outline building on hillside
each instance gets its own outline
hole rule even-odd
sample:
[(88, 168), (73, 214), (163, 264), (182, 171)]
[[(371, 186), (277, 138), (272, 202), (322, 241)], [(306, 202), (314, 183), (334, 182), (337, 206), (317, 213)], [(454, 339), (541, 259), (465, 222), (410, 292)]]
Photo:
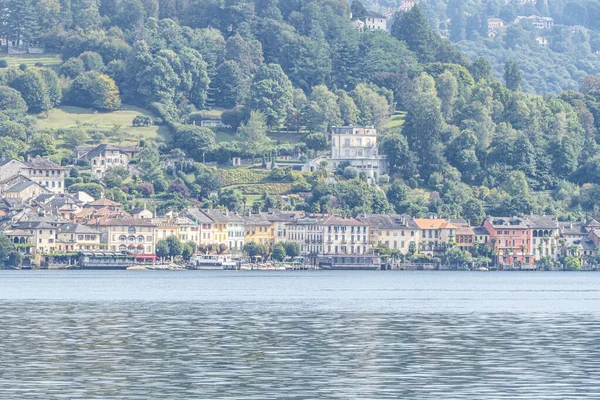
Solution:
[(539, 36), (541, 37), (536, 37), (536, 42), (538, 45), (538, 46), (543, 48), (548, 47), (548, 43), (549, 43), (547, 38), (543, 37)]
[(387, 31), (388, 27), (387, 26), (387, 18), (383, 15), (376, 12), (371, 11), (367, 11), (365, 19), (365, 29), (371, 31), (380, 30)]
[(434, 218), (417, 218), (413, 220), (420, 229), (420, 235), (419, 250), (427, 255), (432, 256), (437, 252), (443, 251), (447, 246), (456, 242), (456, 234), (457, 226), (444, 219)]
[(408, 11), (420, 2), (417, 0), (401, 0), (400, 2), (399, 11), (404, 12)]
[(142, 207), (136, 208), (130, 211), (130, 213), (134, 218), (151, 220), (150, 219), (154, 218), (154, 214), (153, 212), (149, 210), (144, 206), (145, 207)]
[(503, 20), (499, 18), (488, 18), (487, 21), (488, 29), (493, 30), (491, 29), (495, 30), (502, 29), (507, 27), (507, 23)]
[(529, 16), (517, 16), (514, 21), (515, 24), (521, 24), (519, 23), (529, 22), (537, 29), (549, 29), (553, 27), (554, 23), (554, 19), (550, 17), (543, 17), (535, 15)]
[(48, 189), (42, 186), (38, 183), (30, 180), (18, 183), (11, 187), (4, 190), (3, 196), (7, 198), (19, 198), (24, 201), (28, 201), (42, 194), (52, 193)]
[(32, 180), (23, 175), (13, 175), (1, 181), (0, 182), (0, 194), (2, 194), (6, 189), (10, 188), (19, 183), (27, 182)]
[(357, 218), (369, 227), (369, 243), (371, 248), (381, 245), (387, 246), (391, 249), (400, 251), (404, 254), (408, 254), (411, 251), (417, 252), (420, 234), (420, 230), (418, 226), (411, 217), (404, 215), (394, 215), (368, 214)]
[(0, 181), (4, 181), (17, 175), (22, 175), (37, 183), (53, 193), (64, 193), (64, 187), (65, 169), (52, 161), (37, 157), (24, 162), (13, 159), (0, 161)]
[(388, 170), (387, 157), (378, 153), (377, 138), (377, 130), (372, 126), (357, 127), (349, 126), (335, 127), (332, 130), (331, 140), (332, 144), (331, 151), (331, 158), (328, 163), (328, 166), (331, 171), (335, 171), (340, 165), (349, 165), (357, 169), (359, 173), (364, 172), (370, 181), (374, 181), (383, 174), (387, 174)]
[(531, 251), (531, 246), (532, 234), (528, 222), (525, 218), (515, 217), (488, 217), (483, 221), (483, 226), (489, 233), (492, 250), (496, 252), (497, 263), (503, 265), (512, 265), (516, 264), (533, 265), (535, 261), (535, 258)]
[(128, 168), (130, 161), (134, 159), (142, 149), (137, 146), (117, 146), (105, 144), (101, 144), (95, 147), (89, 146), (80, 146), (76, 147), (73, 154), (75, 159), (86, 160), (89, 162), (92, 173), (98, 177), (103, 177), (107, 170), (113, 167), (121, 167)]

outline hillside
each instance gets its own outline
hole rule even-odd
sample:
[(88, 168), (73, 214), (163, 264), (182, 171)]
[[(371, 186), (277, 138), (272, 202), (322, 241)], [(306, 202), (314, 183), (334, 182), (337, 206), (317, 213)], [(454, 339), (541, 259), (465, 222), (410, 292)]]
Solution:
[[(490, 62), (496, 79), (503, 80), (504, 62), (517, 61), (523, 73), (523, 89), (528, 92), (542, 94), (550, 93), (557, 95), (566, 90), (578, 90), (586, 75), (599, 75), (600, 69), (600, 7), (598, 2), (582, 0), (565, 2), (561, 0), (508, 2), (504, 4), (500, 2), (477, 0), (421, 0), (420, 4), (432, 28), (449, 39), (473, 61), (482, 56)], [(397, 10), (404, 1), (372, 0), (364, 2), (366, 7), (382, 11)], [(539, 16), (553, 19), (551, 25), (542, 28), (527, 20), (515, 23), (517, 16)]]
[[(532, 15), (526, 5), (510, 8), (476, 0), (426, 1), (400, 15), (390, 31), (366, 24), (369, 13), (361, 3), (342, 0), (238, 0), (227, 2), (190, 0), (173, 7), (171, 0), (100, 0), (71, 0), (52, 10), (38, 6), (41, 0), (11, 2), (11, 16), (28, 16), (6, 31), (44, 46), (54, 65), (9, 62), (0, 72), (0, 157), (39, 155), (72, 167), (72, 147), (84, 143), (138, 143), (144, 148), (130, 171), (113, 171), (106, 177), (76, 178), (108, 185), (108, 196), (132, 204), (144, 193), (165, 208), (183, 208), (192, 200), (210, 208), (218, 206), (238, 210), (250, 199), (256, 208), (282, 207), (319, 212), (361, 213), (390, 212), (465, 218), (477, 224), (486, 213), (501, 215), (536, 212), (574, 218), (598, 210), (600, 160), (600, 83), (592, 53), (597, 48), (596, 19), (576, 20), (576, 15), (550, 3), (540, 14), (555, 15), (555, 25), (544, 30), (515, 22), (510, 13)], [(389, 173), (370, 174), (348, 164), (328, 165), (331, 127), (342, 125), (373, 126), (378, 130), (379, 153), (389, 158)], [(514, 22), (490, 40), (487, 19), (499, 17)], [(309, 172), (266, 168), (278, 159), (294, 167), (315, 159)], [(537, 47), (538, 34), (548, 38), (548, 48)], [(379, 5), (379, 12), (401, 4), (388, 1)], [(587, 15), (594, 15), (592, 3), (581, 0)], [(563, 29), (576, 23), (584, 27), (573, 33)], [(440, 36), (447, 34), (458, 47)], [(551, 95), (533, 95), (534, 90)]]

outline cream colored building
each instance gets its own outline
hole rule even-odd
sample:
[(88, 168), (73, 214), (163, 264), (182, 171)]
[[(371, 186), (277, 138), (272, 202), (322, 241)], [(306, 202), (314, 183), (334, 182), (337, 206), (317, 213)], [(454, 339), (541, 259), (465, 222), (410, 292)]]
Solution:
[(368, 225), (364, 222), (354, 218), (344, 218), (337, 216), (327, 216), (322, 222), (323, 250), (322, 254), (327, 255), (333, 255), (352, 254), (356, 255), (367, 254), (370, 250), (369, 238), (370, 234)]
[(37, 183), (50, 191), (54, 193), (64, 193), (64, 189), (65, 169), (57, 164), (47, 159), (36, 157), (24, 162), (19, 161), (14, 159), (6, 160), (0, 162), (0, 181), (6, 180), (17, 175), (22, 175)]
[(103, 242), (107, 244), (107, 249), (113, 251), (127, 251), (131, 253), (142, 254), (155, 254), (155, 225), (150, 221), (132, 218), (106, 218), (87, 225), (99, 229), (103, 234)]
[(331, 141), (332, 145), (331, 150), (331, 158), (328, 163), (330, 170), (335, 171), (340, 164), (348, 163), (360, 172), (364, 172), (369, 180), (377, 178), (388, 172), (387, 160), (386, 156), (379, 155), (377, 143), (377, 130), (372, 126), (357, 127), (349, 126), (342, 127), (334, 127), (332, 131)]
[(88, 226), (77, 224), (66, 224), (56, 229), (56, 235), (55, 246), (58, 252), (71, 252), (84, 251), (99, 250), (103, 247), (101, 243), (101, 232)]
[(365, 19), (365, 24), (364, 29), (372, 31), (379, 30), (387, 31), (387, 24), (388, 22), (385, 16), (375, 12), (367, 11)]
[(93, 174), (98, 177), (103, 177), (109, 168), (118, 167), (129, 168), (129, 164), (132, 159), (136, 157), (140, 150), (139, 146), (117, 146), (105, 144), (101, 144), (95, 147), (81, 146), (76, 148), (74, 152), (74, 157), (88, 161)]
[(391, 250), (397, 250), (405, 254), (409, 253), (412, 244), (417, 251), (420, 238), (420, 230), (412, 218), (406, 215), (389, 215), (371, 214), (359, 217), (358, 219), (368, 225), (370, 230), (369, 241), (372, 248), (380, 244), (388, 246)]
[(420, 251), (430, 255), (434, 255), (434, 252), (442, 250), (445, 246), (455, 242), (457, 226), (444, 219), (431, 218), (429, 219), (414, 219), (414, 221), (421, 231), (420, 234)]

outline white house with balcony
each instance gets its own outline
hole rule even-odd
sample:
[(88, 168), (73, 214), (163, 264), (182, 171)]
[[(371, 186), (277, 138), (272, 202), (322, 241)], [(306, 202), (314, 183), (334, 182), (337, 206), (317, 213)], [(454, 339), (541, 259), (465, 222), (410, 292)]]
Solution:
[(377, 138), (377, 130), (372, 126), (354, 127), (356, 126), (344, 126), (342, 127), (333, 127), (331, 139), (331, 158), (328, 162), (328, 167), (331, 171), (335, 171), (340, 164), (347, 164), (356, 168), (359, 172), (364, 172), (370, 181), (376, 180), (380, 176), (388, 173), (388, 168), (387, 157), (378, 153)]

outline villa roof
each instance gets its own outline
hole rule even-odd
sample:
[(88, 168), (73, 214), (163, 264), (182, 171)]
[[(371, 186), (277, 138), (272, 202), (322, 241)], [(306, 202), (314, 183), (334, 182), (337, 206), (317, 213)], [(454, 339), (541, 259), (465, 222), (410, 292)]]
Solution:
[(414, 219), (414, 221), (420, 229), (428, 229), (426, 230), (435, 229), (455, 229), (458, 227), (444, 219)]
[(20, 182), (5, 190), (5, 192), (14, 192), (18, 193), (32, 186), (36, 185), (42, 188), (47, 191), (49, 190), (47, 189), (36, 182), (29, 180), (30, 181), (26, 181)]

